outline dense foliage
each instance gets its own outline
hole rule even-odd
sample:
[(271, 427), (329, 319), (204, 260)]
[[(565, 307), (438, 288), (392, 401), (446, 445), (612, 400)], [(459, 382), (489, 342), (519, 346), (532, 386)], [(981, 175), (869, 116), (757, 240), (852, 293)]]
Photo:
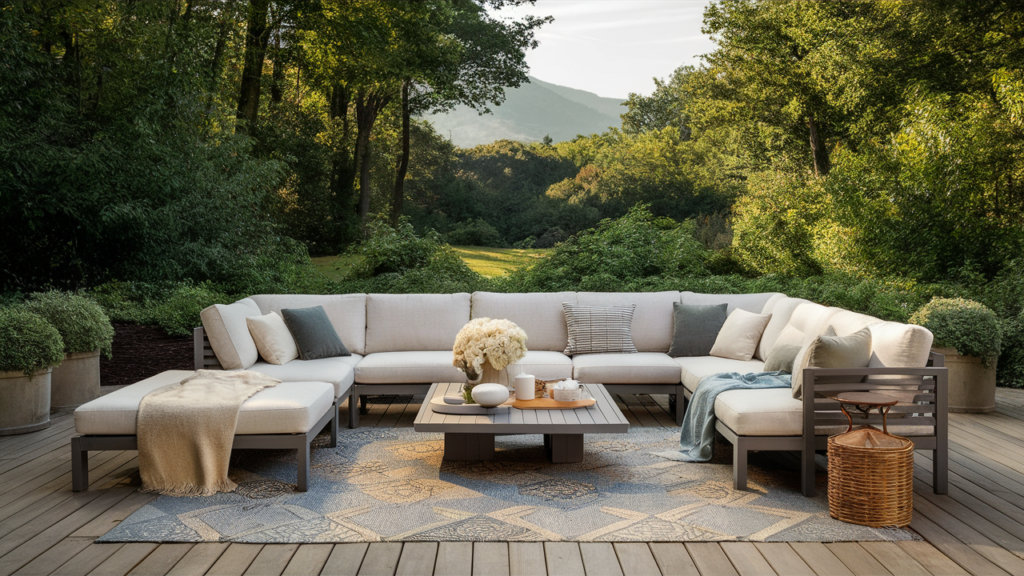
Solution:
[(109, 318), (100, 305), (93, 299), (82, 295), (53, 290), (47, 292), (32, 294), (24, 306), (28, 311), (38, 315), (55, 327), (62, 338), (66, 354), (89, 352), (98, 350), (109, 358), (114, 332)]
[(65, 357), (64, 344), (58, 331), (42, 317), (18, 307), (2, 307), (0, 311), (0, 372), (21, 372), (29, 376), (39, 371), (51, 368), (61, 363)]
[(994, 312), (982, 304), (977, 302), (960, 298), (936, 298), (921, 308), (910, 318), (910, 322), (928, 328), (934, 335), (934, 346), (957, 349), (957, 354), (981, 358), (986, 365), (999, 356), (1001, 345), (1001, 329), (998, 318)]

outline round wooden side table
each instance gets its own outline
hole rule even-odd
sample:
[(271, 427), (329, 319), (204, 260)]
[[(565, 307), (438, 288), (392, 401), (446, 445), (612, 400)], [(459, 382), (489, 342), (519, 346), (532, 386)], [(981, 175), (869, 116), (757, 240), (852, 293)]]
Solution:
[(884, 394), (871, 392), (851, 392), (838, 394), (831, 397), (838, 402), (843, 413), (848, 419), (849, 425), (846, 432), (851, 432), (853, 428), (853, 417), (847, 409), (848, 406), (859, 412), (861, 417), (866, 419), (872, 410), (877, 409), (882, 418), (882, 431), (887, 434), (887, 415), (892, 406), (898, 404), (898, 399)]

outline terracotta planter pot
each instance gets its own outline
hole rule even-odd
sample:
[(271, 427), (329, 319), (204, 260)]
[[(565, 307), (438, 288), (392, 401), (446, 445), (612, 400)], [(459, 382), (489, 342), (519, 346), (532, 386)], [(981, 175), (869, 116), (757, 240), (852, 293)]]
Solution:
[(99, 349), (91, 352), (68, 354), (60, 365), (53, 368), (51, 379), (51, 389), (50, 410), (55, 411), (75, 408), (98, 397), (100, 392), (100, 364)]
[(995, 407), (996, 375), (996, 359), (993, 359), (989, 368), (983, 367), (981, 358), (977, 357), (959, 355), (956, 349), (948, 348), (934, 348), (935, 351), (945, 356), (945, 365), (948, 369), (949, 391), (949, 412), (980, 413), (994, 412)]
[(51, 369), (34, 373), (31, 378), (20, 372), (0, 372), (0, 436), (28, 433), (46, 428), (51, 424), (49, 419), (51, 378)]

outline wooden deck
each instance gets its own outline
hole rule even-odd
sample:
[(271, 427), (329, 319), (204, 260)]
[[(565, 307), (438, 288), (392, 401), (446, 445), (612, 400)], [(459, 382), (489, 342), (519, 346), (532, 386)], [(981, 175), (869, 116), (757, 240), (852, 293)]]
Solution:
[[(915, 516), (912, 526), (927, 541), (896, 543), (618, 543), (472, 543), (468, 542), (275, 545), (210, 543), (194, 544), (97, 544), (93, 541), (154, 497), (137, 492), (136, 452), (96, 452), (90, 460), (92, 484), (89, 492), (71, 492), (70, 447), (73, 425), (70, 415), (56, 416), (50, 429), (26, 435), (0, 438), (0, 576), (15, 574), (155, 575), (160, 574), (491, 575), (641, 575), (784, 574), (875, 575), (933, 574), (1024, 575), (1024, 391), (1000, 390), (995, 415), (951, 415), (950, 495), (936, 497), (930, 489), (930, 461), (922, 453), (917, 455)], [(363, 426), (411, 427), (421, 399), (397, 398), (373, 403), (362, 421)], [(624, 396), (617, 400), (633, 426), (674, 426), (664, 397)]]

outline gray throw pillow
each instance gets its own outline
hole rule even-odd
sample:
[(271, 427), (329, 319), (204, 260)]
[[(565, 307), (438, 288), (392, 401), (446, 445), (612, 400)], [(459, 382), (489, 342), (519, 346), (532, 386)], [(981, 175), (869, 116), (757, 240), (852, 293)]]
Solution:
[(351, 355), (334, 328), (322, 306), (293, 309), (282, 309), (281, 314), (295, 342), (301, 360), (312, 360), (316, 359)]
[[(793, 397), (797, 399), (803, 399), (803, 368), (863, 368), (869, 365), (872, 349), (872, 339), (870, 329), (866, 327), (845, 337), (838, 337), (833, 326), (829, 326), (823, 335), (817, 337), (803, 352), (795, 362), (792, 381)], [(860, 381), (857, 377), (835, 376), (823, 378), (820, 383), (836, 383)]]
[(688, 305), (677, 302), (673, 304), (673, 336), (668, 355), (674, 357), (708, 356), (724, 323), (728, 316), (726, 303), (714, 305)]
[(613, 306), (580, 306), (567, 303), (563, 303), (567, 325), (568, 341), (564, 354), (568, 355), (602, 353), (637, 353), (631, 335), (631, 326), (635, 305)]
[(768, 372), (780, 371), (789, 373), (793, 373), (793, 367), (796, 357), (801, 350), (801, 346), (788, 344), (778, 344), (770, 350), (765, 360), (763, 371)]

